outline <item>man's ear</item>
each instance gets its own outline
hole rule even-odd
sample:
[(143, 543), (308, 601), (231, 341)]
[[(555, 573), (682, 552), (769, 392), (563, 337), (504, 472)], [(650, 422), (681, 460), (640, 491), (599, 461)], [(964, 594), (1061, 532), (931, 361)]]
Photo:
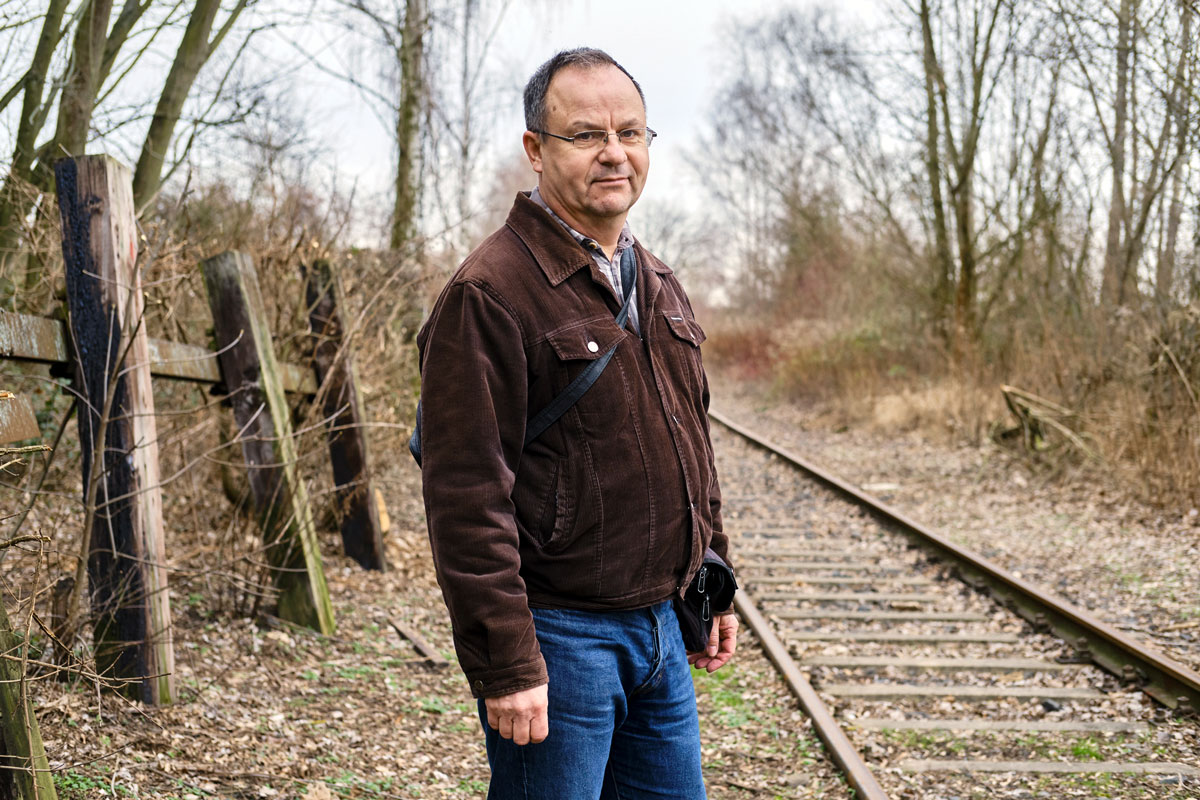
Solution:
[(536, 173), (541, 174), (543, 170), (542, 161), (542, 142), (539, 135), (530, 131), (526, 131), (523, 135), (522, 142), (526, 155), (533, 169)]

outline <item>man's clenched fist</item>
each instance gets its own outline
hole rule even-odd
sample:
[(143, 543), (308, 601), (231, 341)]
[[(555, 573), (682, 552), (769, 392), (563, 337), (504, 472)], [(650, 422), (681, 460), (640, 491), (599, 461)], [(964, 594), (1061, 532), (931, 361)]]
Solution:
[(541, 742), (548, 736), (548, 685), (543, 685), (494, 698), (485, 698), (488, 725), (499, 732), (503, 738), (511, 739), (518, 745)]

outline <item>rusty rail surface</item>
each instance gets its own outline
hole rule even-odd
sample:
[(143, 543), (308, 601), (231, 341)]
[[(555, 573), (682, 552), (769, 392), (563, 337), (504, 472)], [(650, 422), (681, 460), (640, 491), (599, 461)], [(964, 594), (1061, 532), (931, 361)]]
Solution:
[(744, 590), (739, 590), (734, 599), (736, 611), (756, 635), (768, 658), (777, 668), (807, 716), (812, 720), (815, 731), (828, 750), (831, 758), (844, 773), (858, 800), (887, 800), (887, 794), (876, 780), (865, 761), (851, 743), (839, 724), (799, 669), (786, 647), (775, 634), (770, 624)]
[(1200, 709), (1200, 674), (1160, 652), (1139, 642), (1068, 601), (1048, 594), (1035, 585), (1016, 576), (989, 560), (949, 540), (867, 493), (717, 412), (710, 410), (710, 418), (759, 447), (778, 456), (910, 537), (920, 546), (931, 549), (956, 566), (963, 580), (977, 590), (990, 593), (995, 599), (1039, 628), (1060, 637), (1075, 647), (1078, 654), (1125, 681), (1138, 683), (1143, 691), (1170, 708)]

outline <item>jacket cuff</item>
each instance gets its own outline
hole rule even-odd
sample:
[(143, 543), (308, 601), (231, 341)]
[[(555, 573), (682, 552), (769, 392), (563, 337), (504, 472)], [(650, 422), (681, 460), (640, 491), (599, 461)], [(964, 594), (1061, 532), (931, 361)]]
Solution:
[(475, 698), (499, 697), (548, 683), (548, 676), (543, 658), (538, 659), (500, 670), (476, 670), (465, 673), (472, 693)]

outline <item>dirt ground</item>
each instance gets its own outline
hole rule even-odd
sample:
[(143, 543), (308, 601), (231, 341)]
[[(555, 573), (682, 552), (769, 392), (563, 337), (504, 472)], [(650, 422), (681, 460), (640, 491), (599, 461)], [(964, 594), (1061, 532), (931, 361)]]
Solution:
[[(419, 496), (419, 476), (397, 439), (397, 453), (384, 454), (383, 483), (393, 526), (388, 538), (389, 573), (366, 573), (341, 555), (337, 534), (326, 530), (322, 540), (338, 624), (337, 635), (325, 638), (266, 617), (239, 615), (193, 582), (173, 584), (180, 700), (167, 708), (146, 708), (97, 691), (92, 684), (38, 680), (32, 689), (61, 798), (88, 798), (456, 798), (485, 796), (488, 776), (476, 707), (456, 666), (444, 607), (434, 579)], [(1049, 586), (1194, 666), (1200, 665), (1200, 520), (1195, 513), (1171, 514), (1130, 504), (1119, 492), (1092, 481), (1043, 483), (1016, 459), (990, 444), (975, 447), (941, 444), (916, 434), (895, 436), (832, 430), (794, 407), (770, 402), (765, 394), (717, 383), (713, 405), (768, 433), (1031, 580)], [(849, 794), (781, 681), (747, 634), (731, 667), (695, 679), (702, 724), (705, 774), (711, 798), (841, 798)], [(393, 623), (411, 626), (429, 640), (452, 664), (432, 668), (397, 631)], [(216, 491), (200, 489), (186, 497), (167, 498), (170, 504), (227, 502)], [(43, 520), (47, 527), (76, 524), (69, 514)]]
[[(456, 665), (446, 613), (433, 574), (419, 498), (419, 474), (405, 459), (391, 461), (384, 480), (392, 527), (388, 540), (389, 573), (367, 573), (340, 554), (336, 535), (324, 534), (326, 565), (339, 628), (335, 636), (326, 638), (267, 617), (252, 619), (212, 610), (204, 593), (174, 590), (179, 703), (165, 708), (149, 708), (97, 692), (90, 684), (37, 681), (33, 692), (60, 796), (69, 800), (106, 797), (153, 798), (457, 798), (485, 796), (488, 774), (476, 706)], [(844, 797), (848, 793), (788, 692), (749, 634), (745, 635), (735, 662), (714, 675), (694, 675), (702, 724), (705, 775), (711, 798)], [(452, 663), (432, 668), (392, 624), (414, 627)]]

